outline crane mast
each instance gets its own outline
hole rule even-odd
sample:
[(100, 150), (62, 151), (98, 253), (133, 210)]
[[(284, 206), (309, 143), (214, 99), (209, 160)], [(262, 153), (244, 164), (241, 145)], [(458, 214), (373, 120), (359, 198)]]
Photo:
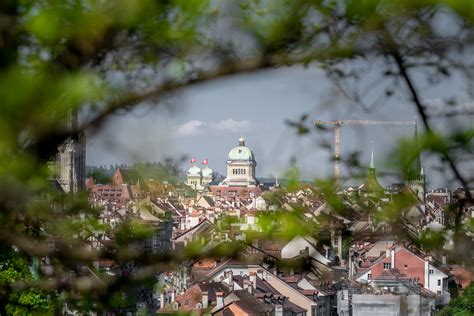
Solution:
[(335, 139), (334, 155), (335, 167), (334, 171), (335, 179), (335, 186), (338, 191), (340, 182), (340, 155), (341, 151), (340, 146), (340, 141), (341, 127), (344, 125), (365, 125), (388, 126), (416, 126), (416, 121), (414, 120), (397, 121), (377, 120), (343, 120), (325, 121), (319, 120), (314, 123), (315, 127), (320, 127), (324, 125), (333, 125), (335, 128), (335, 134), (334, 141)]

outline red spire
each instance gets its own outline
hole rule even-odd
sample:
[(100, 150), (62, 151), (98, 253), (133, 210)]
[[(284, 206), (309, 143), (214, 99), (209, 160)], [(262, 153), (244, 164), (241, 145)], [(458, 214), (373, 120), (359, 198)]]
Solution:
[(195, 163), (197, 161), (196, 157), (193, 157), (190, 162), (191, 163)]
[(206, 160), (205, 158), (203, 162), (201, 162), (205, 165), (208, 165), (208, 160), (206, 157)]

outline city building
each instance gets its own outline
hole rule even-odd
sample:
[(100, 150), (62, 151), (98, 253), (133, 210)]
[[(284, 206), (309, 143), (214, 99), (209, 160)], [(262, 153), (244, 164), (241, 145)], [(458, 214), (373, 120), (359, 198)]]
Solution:
[(258, 196), (262, 193), (263, 188), (256, 179), (256, 168), (257, 164), (254, 153), (250, 148), (246, 146), (244, 137), (240, 137), (239, 140), (238, 145), (230, 150), (226, 164), (227, 168), (227, 174), (225, 179), (217, 185), (209, 187), (213, 196), (217, 197), (219, 199), (235, 201), (236, 200), (242, 200), (251, 199)]
[(196, 166), (196, 158), (194, 158), (189, 162), (193, 165), (188, 169), (187, 174), (186, 184), (195, 190), (200, 192), (204, 190), (214, 179), (214, 173), (212, 169), (208, 165), (208, 159), (205, 159), (203, 162), (204, 167), (202, 169)]
[(385, 254), (381, 256), (369, 267), (359, 274), (354, 277), (356, 281), (364, 283), (371, 283), (378, 278), (388, 272), (396, 272), (399, 277), (414, 280), (423, 288), (438, 296), (441, 301), (448, 303), (450, 295), (448, 289), (448, 274), (446, 273), (435, 264), (430, 256), (423, 257), (402, 245), (394, 245), (391, 247), (387, 248)]
[(245, 146), (245, 139), (240, 136), (238, 146), (232, 148), (228, 155), (227, 164), (227, 177), (219, 184), (220, 186), (237, 187), (254, 187), (259, 184), (255, 178), (255, 171), (257, 163), (253, 151), (249, 148)]

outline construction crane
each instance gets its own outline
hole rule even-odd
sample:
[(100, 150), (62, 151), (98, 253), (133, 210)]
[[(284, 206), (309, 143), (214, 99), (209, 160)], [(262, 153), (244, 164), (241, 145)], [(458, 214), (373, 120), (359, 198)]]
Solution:
[(416, 126), (416, 120), (398, 121), (392, 121), (370, 120), (345, 120), (325, 121), (319, 120), (314, 123), (316, 127), (320, 127), (324, 125), (334, 125), (335, 129), (335, 151), (334, 155), (335, 165), (335, 185), (337, 189), (339, 189), (340, 171), (340, 132), (341, 126), (346, 125), (365, 125), (388, 126), (407, 126), (411, 125)]

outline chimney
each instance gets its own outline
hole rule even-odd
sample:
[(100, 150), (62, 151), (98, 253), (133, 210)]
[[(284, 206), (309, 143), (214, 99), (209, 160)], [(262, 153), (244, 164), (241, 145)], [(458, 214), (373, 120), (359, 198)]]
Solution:
[(256, 272), (251, 272), (249, 273), (251, 284), (252, 282), (252, 286), (255, 290), (257, 287), (257, 276)]
[(277, 304), (276, 306), (275, 304), (275, 314), (273, 315), (278, 316), (283, 316), (283, 306), (281, 304)]
[(216, 292), (216, 308), (219, 309), (223, 307), (224, 307), (224, 293), (222, 292)]
[(171, 303), (174, 303), (175, 301), (175, 290), (172, 290), (171, 293)]
[(165, 292), (161, 292), (160, 297), (160, 309), (163, 309), (165, 304)]
[(389, 247), (387, 247), (386, 252), (386, 258), (389, 258), (390, 256), (390, 252), (391, 252)]
[(227, 271), (227, 281), (228, 285), (232, 287), (233, 285), (233, 274), (232, 270), (228, 270), (230, 271)]
[(208, 293), (207, 291), (203, 291), (202, 294), (202, 305), (203, 309), (207, 309), (208, 308), (209, 298)]
[(395, 251), (393, 248), (391, 251), (391, 268), (394, 269), (396, 268), (395, 263), (396, 263), (395, 260)]
[(253, 294), (254, 291), (253, 290), (252, 282), (249, 280), (245, 279), (243, 285), (245, 291), (245, 289), (251, 294)]

